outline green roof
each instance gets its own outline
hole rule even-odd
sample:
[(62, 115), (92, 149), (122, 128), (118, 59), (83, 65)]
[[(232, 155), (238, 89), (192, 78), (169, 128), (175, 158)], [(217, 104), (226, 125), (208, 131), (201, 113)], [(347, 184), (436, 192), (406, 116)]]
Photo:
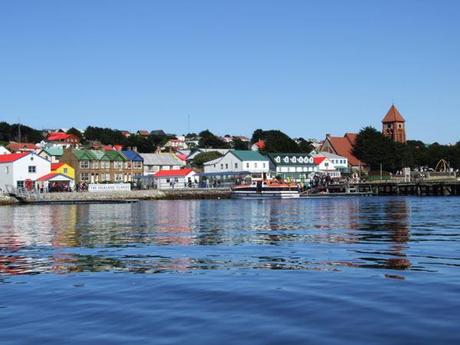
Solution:
[(86, 150), (74, 149), (72, 152), (78, 160), (96, 160), (96, 158), (90, 151)]
[[(94, 154), (95, 159), (100, 160), (104, 157), (105, 152), (100, 150), (89, 150), (89, 151), (93, 156)], [(104, 159), (107, 160), (109, 159)]]
[(235, 155), (239, 160), (244, 161), (266, 161), (269, 159), (256, 151), (244, 150), (230, 150), (229, 152)]
[(103, 160), (118, 161), (125, 161), (127, 160), (120, 152), (116, 151), (105, 151), (104, 154)]
[(47, 153), (48, 155), (53, 156), (62, 156), (63, 154), (63, 148), (60, 146), (56, 146), (58, 147), (47, 147), (43, 148), (43, 151)]

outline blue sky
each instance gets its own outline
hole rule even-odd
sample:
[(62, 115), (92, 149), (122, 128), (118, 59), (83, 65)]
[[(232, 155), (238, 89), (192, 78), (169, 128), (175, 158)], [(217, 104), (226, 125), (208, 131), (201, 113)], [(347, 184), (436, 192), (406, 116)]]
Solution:
[(192, 132), (207, 128), (218, 134), (251, 134), (255, 128), (280, 129), (292, 136), (323, 138), (326, 133), (340, 135), (370, 125), (380, 128), (380, 122), (393, 101), (407, 120), (408, 138), (446, 143), (460, 141), (460, 1), (352, 1), (297, 1), (239, 0), (225, 1), (84, 0), (76, 1), (0, 1), (0, 121), (21, 122), (40, 128), (97, 125), (129, 130), (163, 128), (168, 132), (187, 133), (187, 118), (190, 114)]

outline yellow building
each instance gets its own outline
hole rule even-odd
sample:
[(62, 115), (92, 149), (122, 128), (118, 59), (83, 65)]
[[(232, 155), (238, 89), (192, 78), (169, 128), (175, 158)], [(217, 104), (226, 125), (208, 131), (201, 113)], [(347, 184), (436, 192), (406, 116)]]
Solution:
[(57, 173), (65, 175), (75, 180), (75, 172), (74, 168), (69, 165), (65, 163), (54, 163), (52, 164), (51, 165), (51, 169), (52, 173)]

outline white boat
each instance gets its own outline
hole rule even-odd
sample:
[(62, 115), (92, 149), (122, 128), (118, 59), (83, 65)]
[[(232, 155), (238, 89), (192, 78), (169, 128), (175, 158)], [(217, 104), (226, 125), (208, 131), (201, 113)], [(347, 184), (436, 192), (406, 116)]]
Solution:
[(237, 185), (232, 188), (232, 198), (239, 199), (288, 199), (299, 198), (300, 195), (298, 186), (294, 184), (280, 182), (276, 180), (252, 180), (246, 184)]

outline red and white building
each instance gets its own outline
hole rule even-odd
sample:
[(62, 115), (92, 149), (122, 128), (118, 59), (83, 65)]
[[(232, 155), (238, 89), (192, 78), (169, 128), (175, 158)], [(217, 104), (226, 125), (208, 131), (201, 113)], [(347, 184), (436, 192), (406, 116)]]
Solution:
[(31, 152), (27, 153), (8, 154), (0, 155), (0, 188), (5, 191), (7, 186), (11, 186), (17, 188), (24, 188), (31, 189), (35, 188), (37, 179), (45, 175), (50, 174), (51, 170), (51, 162), (36, 154)]
[(80, 138), (74, 134), (70, 134), (61, 132), (53, 132), (49, 133), (46, 140), (49, 144), (56, 145), (69, 146), (76, 147), (80, 142)]
[(341, 172), (335, 168), (334, 164), (327, 157), (323, 156), (316, 156), (312, 158), (314, 163), (318, 168), (318, 172), (319, 172), (326, 175), (331, 177), (332, 178), (340, 178), (341, 176)]
[(156, 188), (161, 189), (182, 189), (196, 186), (199, 182), (199, 178), (193, 170), (189, 168), (185, 169), (173, 170), (161, 170), (157, 172), (153, 175)]

